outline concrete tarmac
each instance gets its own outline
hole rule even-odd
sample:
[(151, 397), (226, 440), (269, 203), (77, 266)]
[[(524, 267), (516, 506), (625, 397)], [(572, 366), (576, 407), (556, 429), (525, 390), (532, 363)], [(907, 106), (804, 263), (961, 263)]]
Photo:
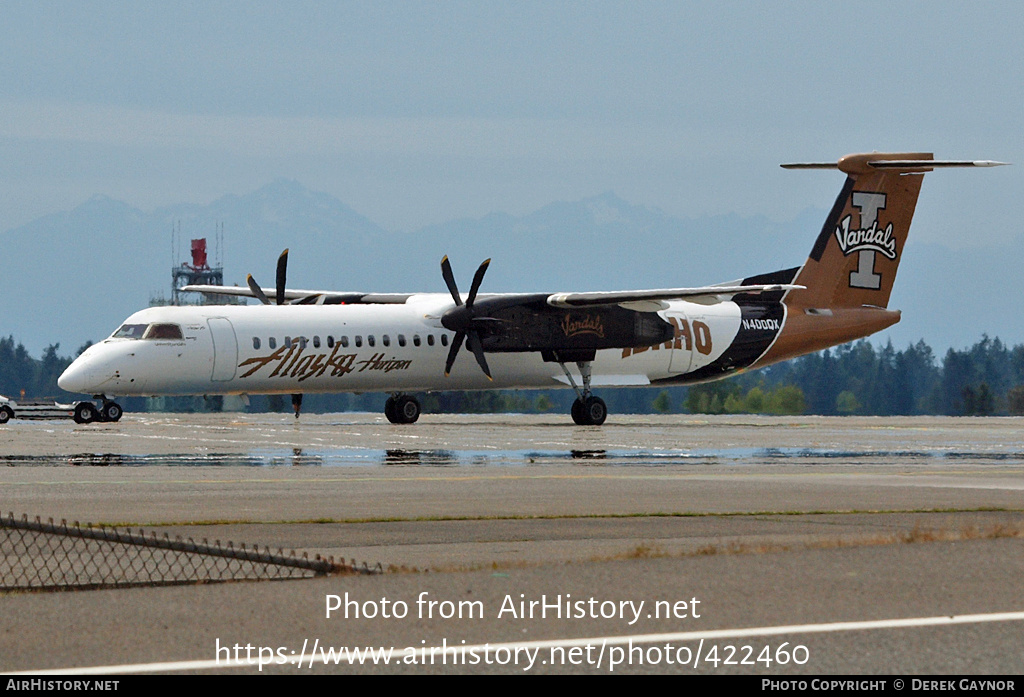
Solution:
[[(1013, 418), (885, 418), (614, 416), (602, 427), (574, 427), (567, 416), (425, 416), (413, 426), (393, 426), (376, 414), (285, 415), (127, 415), (117, 424), (13, 421), (0, 429), (0, 511), (144, 528), (186, 537), (230, 540), (380, 565), (387, 573), (293, 581), (4, 595), (0, 671), (129, 667), (126, 672), (258, 672), (257, 667), (210, 666), (228, 653), (275, 658), (262, 672), (343, 673), (609, 672), (904, 675), (1021, 673), (1024, 599), (1024, 420)], [(391, 647), (406, 663), (297, 666), (276, 661), (310, 652), (314, 642), (321, 648)], [(426, 663), (403, 650), (456, 646), (446, 662)], [(349, 618), (326, 611), (334, 598), (349, 600)], [(389, 604), (407, 607), (405, 616), (382, 617)], [(605, 641), (574, 649), (567, 641), (597, 637)], [(507, 654), (475, 647), (513, 642)], [(902, 620), (901, 626), (838, 624)]]

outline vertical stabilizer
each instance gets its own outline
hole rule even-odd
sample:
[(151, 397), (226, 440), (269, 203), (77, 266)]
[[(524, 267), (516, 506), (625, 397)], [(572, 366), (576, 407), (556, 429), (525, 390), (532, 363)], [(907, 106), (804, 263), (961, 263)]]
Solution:
[(872, 334), (899, 321), (899, 312), (887, 309), (898, 266), (901, 261), (924, 174), (936, 168), (994, 166), (1002, 163), (987, 161), (938, 161), (929, 153), (872, 153), (848, 155), (833, 163), (802, 163), (781, 166), (791, 169), (838, 169), (848, 175), (807, 260), (790, 282), (801, 287), (787, 291), (783, 297), (785, 323), (775, 342), (755, 363), (761, 366)]
[(793, 282), (807, 289), (790, 291), (785, 303), (792, 308), (887, 307), (919, 194), (924, 172), (929, 171), (926, 162), (933, 161), (931, 153), (847, 155), (831, 166), (847, 173), (847, 179), (820, 233), (808, 259)]

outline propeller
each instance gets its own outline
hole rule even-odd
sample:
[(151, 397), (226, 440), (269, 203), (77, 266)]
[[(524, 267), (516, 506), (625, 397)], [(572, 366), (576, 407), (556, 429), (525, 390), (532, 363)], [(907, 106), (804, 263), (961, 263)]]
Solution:
[[(285, 297), (287, 261), (289, 251), (286, 247), (279, 257), (276, 272), (276, 286), (275, 301), (278, 306), (285, 304)], [(274, 305), (250, 273), (246, 280), (248, 286), (256, 298), (266, 305)], [(303, 394), (299, 393), (292, 394), (292, 404), (296, 419), (298, 419), (301, 411)], [(306, 302), (312, 298), (304, 298), (301, 302)], [(315, 300), (316, 296), (310, 296)]]
[[(276, 282), (276, 293), (275, 298), (277, 306), (285, 304), (285, 295), (286, 279), (287, 261), (289, 250), (286, 248), (280, 255), (277, 263)], [(266, 305), (276, 304), (271, 302), (253, 276), (249, 273), (246, 280), (248, 286), (255, 296), (262, 303)]]
[(441, 261), (442, 275), (456, 306), (444, 313), (441, 319), (442, 326), (456, 333), (446, 361), (445, 376), (449, 376), (456, 357), (465, 341), (469, 349), (474, 355), (480, 367), (489, 380), (493, 380), (482, 347), (479, 330), (481, 324), (494, 321), (490, 318), (476, 318), (474, 305), (481, 282), (491, 260), (487, 259), (478, 268), (473, 278), (465, 304), (463, 304), (447, 254)]

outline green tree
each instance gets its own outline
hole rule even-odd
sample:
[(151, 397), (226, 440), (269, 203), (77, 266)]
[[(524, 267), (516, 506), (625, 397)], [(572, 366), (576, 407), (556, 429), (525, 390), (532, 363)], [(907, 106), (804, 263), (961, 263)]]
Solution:
[(759, 386), (755, 386), (747, 393), (743, 401), (744, 409), (747, 413), (765, 413), (767, 408), (768, 399), (763, 389)]
[(1007, 394), (1007, 398), (1008, 410), (1011, 415), (1024, 415), (1024, 385), (1019, 385), (1010, 389)]
[(669, 413), (672, 409), (670, 396), (666, 390), (662, 390), (655, 398), (652, 403), (652, 408), (657, 412), (663, 414)]
[(843, 415), (851, 415), (856, 413), (860, 410), (861, 405), (852, 391), (845, 390), (838, 395), (836, 402), (836, 412)]
[(800, 388), (794, 385), (784, 385), (771, 392), (768, 397), (768, 413), (779, 415), (796, 415), (803, 414), (806, 409), (806, 405), (803, 392)]

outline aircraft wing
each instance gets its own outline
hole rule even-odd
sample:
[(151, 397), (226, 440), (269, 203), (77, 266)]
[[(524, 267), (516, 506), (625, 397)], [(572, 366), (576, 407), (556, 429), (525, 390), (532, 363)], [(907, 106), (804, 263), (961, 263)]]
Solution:
[[(683, 299), (702, 304), (714, 304), (730, 299), (736, 294), (774, 292), (803, 288), (803, 286), (788, 284), (739, 284), (667, 289), (594, 292), (556, 293), (548, 295), (546, 302), (549, 306), (569, 309), (573, 308), (615, 305), (638, 311), (654, 312), (667, 308), (666, 301)], [(284, 289), (284, 299), (291, 303), (328, 304), (403, 304), (411, 294), (343, 292), (319, 290)], [(187, 285), (180, 290), (213, 295), (259, 298), (250, 287), (206, 285)], [(482, 294), (481, 298), (494, 299), (504, 294)], [(517, 298), (521, 294), (508, 294), (508, 298)]]
[(686, 288), (601, 292), (569, 293), (556, 293), (549, 296), (546, 302), (553, 307), (570, 308), (609, 305), (618, 305), (638, 311), (657, 311), (666, 307), (664, 300), (686, 300), (703, 304), (713, 304), (727, 300), (740, 293), (758, 293), (784, 291), (803, 288), (803, 286), (788, 284), (756, 284), (754, 285), (727, 285)]
[[(383, 293), (343, 292), (333, 291), (296, 289), (284, 289), (284, 295), (285, 301), (314, 304), (349, 304), (372, 303), (385, 304), (404, 303), (411, 294)], [(214, 295), (259, 298), (249, 287), (232, 286), (204, 285), (197, 284), (184, 286), (181, 291), (196, 292), (208, 295)], [(273, 298), (274, 290), (270, 289), (270, 296)]]

